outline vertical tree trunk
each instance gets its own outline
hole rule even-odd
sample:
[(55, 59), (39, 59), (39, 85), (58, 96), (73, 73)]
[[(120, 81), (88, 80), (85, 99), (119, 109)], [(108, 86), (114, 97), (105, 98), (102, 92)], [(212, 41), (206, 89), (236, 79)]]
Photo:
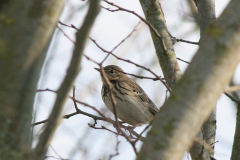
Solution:
[(232, 151), (231, 160), (236, 160), (240, 159), (240, 101), (237, 106), (237, 112), (236, 127), (234, 139)]
[(157, 56), (165, 78), (168, 85), (170, 86), (174, 86), (180, 78), (182, 74), (181, 73), (176, 57), (170, 36), (167, 29), (164, 17), (160, 4), (157, 0), (140, 0), (141, 5), (145, 15), (146, 19), (157, 31), (161, 37), (161, 38), (157, 37), (155, 33), (150, 29), (155, 48)]
[(194, 0), (195, 3), (198, 9), (198, 16), (200, 28), (200, 37), (202, 37), (204, 35), (206, 28), (209, 24), (211, 22), (216, 19), (215, 12), (215, 0)]
[(17, 160), (25, 159), (30, 151), (31, 147), (30, 131), (32, 114), (33, 102), (40, 71), (45, 55), (44, 49), (52, 35), (53, 32), (64, 4), (64, 0), (57, 1), (53, 0), (30, 1), (28, 0), (9, 0), (1, 3), (0, 10), (0, 80), (0, 149), (0, 159), (19, 159)]
[(34, 154), (35, 158), (33, 159), (38, 160), (43, 160), (46, 154), (48, 147), (55, 132), (61, 120), (62, 112), (64, 106), (70, 90), (73, 86), (74, 81), (78, 74), (80, 70), (80, 65), (83, 54), (84, 49), (88, 38), (92, 27), (98, 14), (100, 11), (100, 4), (101, 0), (91, 0), (89, 4), (89, 8), (86, 16), (84, 20), (83, 24), (76, 34), (76, 41), (75, 46), (71, 60), (70, 64), (67, 70), (67, 73), (60, 87), (57, 92), (57, 97), (51, 113), (47, 124), (43, 132), (40, 136), (39, 141), (35, 150)]
[[(190, 148), (190, 153), (193, 160), (210, 160), (211, 156), (214, 156), (215, 137), (216, 135), (216, 105), (213, 109), (213, 110), (208, 119), (207, 119), (198, 135), (198, 140), (194, 142), (194, 143), (191, 149)], [(198, 16), (200, 28), (200, 38), (201, 36), (200, 43), (207, 27), (210, 23), (216, 19), (215, 12), (215, 0), (194, 0), (196, 5), (198, 9)], [(208, 54), (207, 52), (204, 54)]]

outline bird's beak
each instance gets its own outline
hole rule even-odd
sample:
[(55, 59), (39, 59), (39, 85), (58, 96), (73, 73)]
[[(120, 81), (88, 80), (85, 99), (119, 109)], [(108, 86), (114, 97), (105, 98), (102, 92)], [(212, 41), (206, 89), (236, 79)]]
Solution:
[(99, 72), (100, 72), (100, 69), (98, 68), (93, 68), (96, 70)]

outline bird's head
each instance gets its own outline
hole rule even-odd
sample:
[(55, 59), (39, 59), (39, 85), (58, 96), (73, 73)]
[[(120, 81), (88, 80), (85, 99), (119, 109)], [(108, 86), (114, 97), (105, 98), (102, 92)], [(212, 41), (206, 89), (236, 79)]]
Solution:
[[(123, 72), (122, 74), (123, 70), (121, 68), (115, 65), (109, 65), (103, 68), (105, 72), (107, 77), (109, 80), (110, 81), (116, 81), (121, 79), (121, 78), (126, 76)], [(98, 68), (93, 68), (95, 69), (100, 72), (100, 69)], [(104, 78), (102, 77), (101, 77), (103, 82), (104, 82)]]

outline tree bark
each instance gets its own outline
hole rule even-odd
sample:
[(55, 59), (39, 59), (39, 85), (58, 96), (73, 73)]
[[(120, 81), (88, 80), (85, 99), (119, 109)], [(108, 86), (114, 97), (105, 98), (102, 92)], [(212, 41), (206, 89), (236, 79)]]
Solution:
[(234, 139), (232, 151), (231, 160), (236, 160), (240, 159), (240, 101), (237, 106), (237, 113), (236, 118), (237, 116), (236, 123), (236, 127)]
[(160, 4), (157, 0), (140, 0), (141, 5), (145, 15), (146, 19), (157, 31), (160, 34), (161, 38), (157, 37), (155, 33), (150, 29), (155, 48), (158, 59), (164, 75), (164, 77), (167, 83), (170, 87), (175, 85), (180, 78), (182, 74), (179, 67), (172, 43), (171, 38), (167, 29), (163, 13)]
[(21, 0), (17, 1), (13, 0), (3, 1), (0, 7), (0, 62), (0, 111), (0, 159), (19, 159), (17, 160), (25, 159), (31, 151), (31, 137), (30, 133), (32, 114), (33, 103), (37, 84), (39, 78), (41, 66), (42, 66), (45, 56), (44, 48), (48, 44), (53, 32), (64, 4), (64, 0), (54, 1), (56, 0), (47, 0), (35, 1)]
[(211, 22), (216, 19), (215, 12), (215, 0), (194, 0), (195, 3), (198, 9), (198, 16), (200, 28), (200, 37), (202, 37), (204, 35), (206, 28), (210, 23)]
[(69, 92), (70, 90), (73, 86), (74, 81), (80, 70), (80, 67), (79, 67), (85, 46), (90, 33), (92, 27), (98, 14), (100, 11), (100, 5), (99, 5), (101, 0), (91, 0), (89, 6), (88, 12), (84, 20), (83, 24), (79, 30), (76, 34), (76, 38), (75, 49), (74, 49), (72, 58), (65, 77), (60, 87), (57, 92), (57, 97), (52, 111), (48, 119), (49, 119), (47, 124), (43, 132), (40, 136), (39, 141), (35, 150), (35, 156), (34, 154), (36, 160), (40, 160), (44, 159), (49, 145), (54, 134), (62, 118), (62, 111)]
[[(202, 128), (197, 137), (198, 141), (195, 141), (191, 149), (190, 150), (191, 158), (194, 160), (210, 160), (212, 156), (214, 156), (215, 137), (216, 135), (216, 104), (212, 112), (209, 117), (203, 125)], [(213, 21), (216, 19), (215, 14), (215, 0), (194, 0), (196, 5), (198, 9), (198, 16), (200, 28), (200, 37), (202, 38), (208, 25)], [(207, 52), (204, 54), (208, 54)]]
[(143, 160), (147, 159), (152, 160), (158, 159), (165, 160), (177, 160), (181, 159), (185, 151), (189, 149), (194, 139), (205, 120), (210, 114), (217, 100), (224, 90), (240, 60), (240, 45), (239, 47), (240, 39), (240, 14), (236, 14), (240, 9), (240, 1), (236, 0), (232, 0), (227, 7), (219, 19), (219, 20), (213, 23), (207, 28), (200, 44), (200, 48), (194, 57), (191, 63), (180, 80), (175, 86), (168, 101), (162, 107), (160, 112), (156, 116), (151, 129), (148, 134), (146, 139), (137, 158), (139, 160)]

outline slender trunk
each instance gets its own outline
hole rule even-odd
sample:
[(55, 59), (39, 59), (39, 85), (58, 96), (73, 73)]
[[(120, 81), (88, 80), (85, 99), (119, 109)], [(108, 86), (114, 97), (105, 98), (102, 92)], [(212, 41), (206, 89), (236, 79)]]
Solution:
[(35, 150), (34, 155), (36, 160), (40, 160), (44, 159), (45, 156), (49, 145), (54, 134), (61, 120), (62, 112), (65, 102), (68, 96), (68, 94), (70, 90), (73, 86), (74, 81), (80, 70), (80, 67), (79, 67), (85, 46), (90, 33), (92, 27), (98, 14), (100, 11), (100, 5), (99, 5), (101, 0), (91, 0), (89, 6), (88, 12), (84, 20), (83, 24), (79, 30), (76, 34), (76, 40), (75, 49), (74, 49), (70, 64), (67, 70), (67, 73), (60, 87), (57, 92), (57, 97), (52, 111), (49, 117), (48, 123), (47, 124), (43, 132), (40, 136), (39, 141)]
[[(191, 149), (190, 148), (190, 153), (193, 160), (210, 160), (212, 156), (214, 156), (215, 137), (216, 135), (216, 104), (209, 117), (205, 122), (202, 127), (202, 128), (197, 137), (197, 141), (195, 141)], [(205, 33), (206, 29), (210, 23), (216, 19), (215, 16), (215, 0), (195, 0), (195, 3), (198, 9), (198, 16), (200, 28), (200, 38), (201, 36), (200, 42)], [(208, 55), (208, 52), (204, 53)]]
[(240, 159), (240, 101), (237, 106), (237, 113), (236, 118), (237, 116), (236, 123), (236, 127), (234, 139), (232, 151), (231, 160), (236, 160)]
[(33, 102), (41, 67), (45, 57), (44, 49), (52, 35), (59, 16), (62, 10), (64, 4), (64, 0), (54, 1), (56, 0), (43, 0), (39, 1), (19, 0), (18, 1), (10, 0), (1, 3), (0, 10), (0, 71), (0, 136), (0, 159), (26, 159), (31, 151), (31, 137), (30, 133), (32, 114)]
[(146, 19), (156, 30), (159, 33), (160, 37), (159, 37), (150, 29), (155, 48), (157, 56), (165, 78), (167, 83), (170, 87), (175, 85), (182, 75), (178, 64), (171, 39), (171, 38), (167, 29), (163, 13), (160, 4), (158, 0), (140, 0), (141, 5), (145, 15)]

